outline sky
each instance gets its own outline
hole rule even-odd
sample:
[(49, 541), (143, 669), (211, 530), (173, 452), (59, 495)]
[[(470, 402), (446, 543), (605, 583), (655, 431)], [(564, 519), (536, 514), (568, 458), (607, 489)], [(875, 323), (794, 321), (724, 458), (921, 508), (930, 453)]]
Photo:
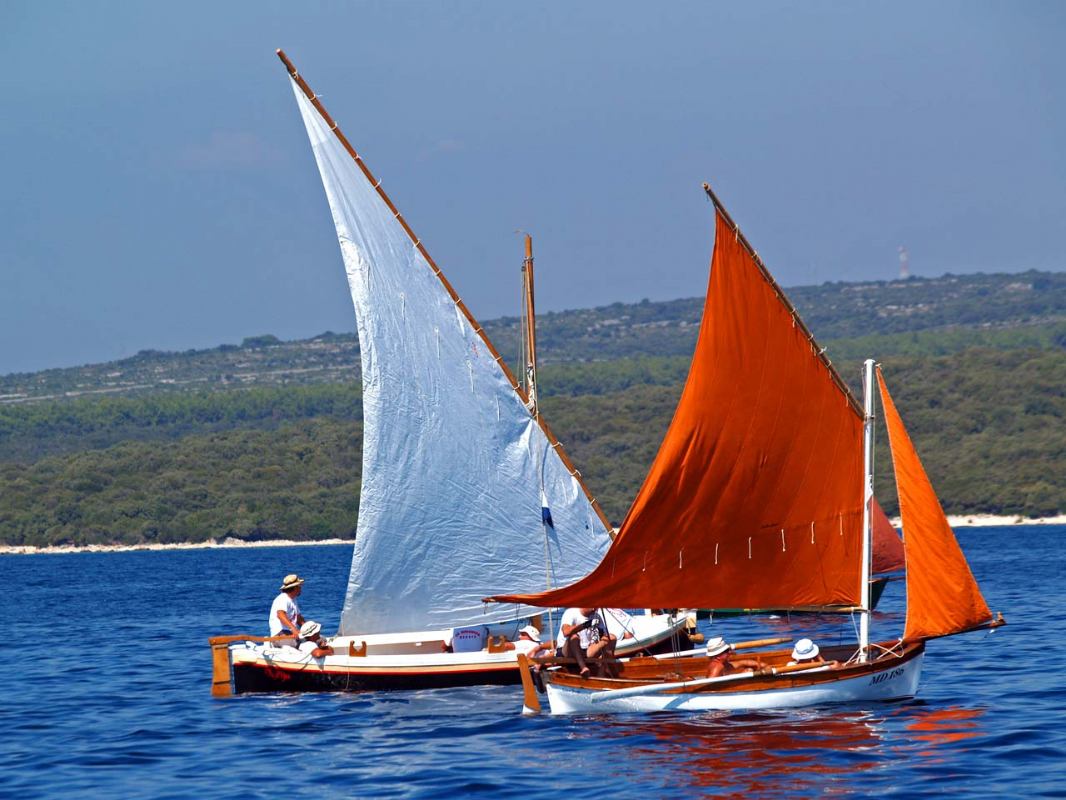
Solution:
[(1062, 246), (1066, 224), (1066, 2), (671, 2), (284, 2), (95, 3), (6, 0), (0, 4), (0, 84), (6, 105), (0, 120), (0, 374), (115, 360), (145, 349), (196, 350), (267, 333), (289, 340), (356, 328), (325, 196), (277, 47), (285, 49), (478, 318), (517, 314), (523, 230), (535, 237), (538, 311), (695, 296), (705, 292), (714, 218), (700, 185), (709, 182), (782, 285), (894, 278), (903, 244), (914, 275), (1066, 269)]

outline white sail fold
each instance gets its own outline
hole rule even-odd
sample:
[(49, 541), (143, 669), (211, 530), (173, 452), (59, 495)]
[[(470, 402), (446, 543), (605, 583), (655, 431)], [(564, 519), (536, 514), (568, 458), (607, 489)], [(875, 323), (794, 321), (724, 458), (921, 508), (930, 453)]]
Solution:
[(609, 536), (577, 480), (570, 474), (483, 341), (370, 182), (295, 82), (293, 87), (323, 181), (336, 228), (356, 314), (361, 353), (364, 421), (362, 482), (357, 537), (339, 633), (350, 635), (426, 630), (489, 622), (538, 611), (512, 606), (485, 606), (480, 598), (502, 592), (531, 592), (572, 583), (592, 570), (608, 549)]

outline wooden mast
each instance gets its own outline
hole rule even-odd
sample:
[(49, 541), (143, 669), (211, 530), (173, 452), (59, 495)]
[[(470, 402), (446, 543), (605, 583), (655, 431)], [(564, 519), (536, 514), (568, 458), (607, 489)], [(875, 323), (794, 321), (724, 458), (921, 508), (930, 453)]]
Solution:
[(537, 390), (537, 368), (534, 287), (534, 273), (532, 239), (530, 235), (525, 234), (525, 256), (522, 269), (523, 273), (524, 307), (525, 327), (524, 334), (525, 348), (523, 353), (528, 406), (532, 415), (539, 418), (539, 400)]
[(855, 413), (861, 417), (865, 416), (863, 406), (847, 384), (839, 374), (829, 358), (825, 354), (825, 348), (820, 347), (794, 306), (772, 276), (755, 249), (751, 245), (706, 181), (702, 187), (718, 212), (734, 231), (739, 241), (751, 256), (755, 264), (780, 301), (790, 313), (794, 322), (806, 336), (814, 353), (827, 369), (831, 379), (845, 396)]
[[(390, 198), (354, 148), (283, 50), (279, 49), (275, 52), (286, 68), (291, 78), (318, 112), (401, 226), (447, 292), (504, 373), (513, 389), (524, 401), (525, 397), (517, 379), (484, 331), (482, 327), (466, 306)], [(577, 481), (593, 509), (613, 539), (613, 528), (602, 509), (590, 491), (560, 442), (538, 413), (534, 418), (568, 471)]]

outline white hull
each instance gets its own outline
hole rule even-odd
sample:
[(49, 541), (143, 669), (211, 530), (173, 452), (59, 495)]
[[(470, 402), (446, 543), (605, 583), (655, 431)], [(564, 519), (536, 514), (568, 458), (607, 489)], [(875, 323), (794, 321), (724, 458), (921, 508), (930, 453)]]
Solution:
[[(289, 646), (238, 642), (228, 647), (228, 661), (230, 692), (396, 689), (412, 689), (485, 684), (514, 684), (520, 681), (516, 650), (491, 651), (488, 647), (468, 652), (446, 652), (443, 645), (451, 631), (439, 630), (363, 636), (338, 636), (330, 640), (336, 654), (316, 659)], [(620, 641), (616, 654), (624, 656), (666, 640), (685, 626), (686, 618), (658, 615), (633, 617), (634, 638)], [(223, 676), (216, 675), (216, 681), (226, 681)]]
[(730, 692), (726, 690), (679, 692), (656, 692), (612, 697), (610, 691), (558, 685), (547, 681), (546, 689), (552, 715), (672, 711), (749, 710), (782, 709), (845, 703), (895, 700), (914, 696), (918, 688), (924, 652), (902, 663), (888, 666), (885, 670), (824, 683), (751, 691)]

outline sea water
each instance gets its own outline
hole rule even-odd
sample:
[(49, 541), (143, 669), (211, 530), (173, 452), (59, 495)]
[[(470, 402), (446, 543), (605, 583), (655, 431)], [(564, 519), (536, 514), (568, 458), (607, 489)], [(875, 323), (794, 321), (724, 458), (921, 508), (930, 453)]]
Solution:
[[(265, 695), (212, 699), (209, 635), (265, 632), (267, 610), (283, 575), (296, 571), (308, 579), (300, 603), (304, 614), (335, 630), (345, 589), (350, 547), (339, 546), (0, 556), (4, 627), (4, 691), (0, 706), (0, 797), (401, 797), (520, 796), (528, 798), (629, 797), (874, 795), (1065, 796), (1066, 792), (1065, 526), (959, 529), (959, 538), (991, 609), (1004, 611), (1009, 624), (995, 633), (978, 632), (929, 643), (919, 695), (912, 701), (767, 713), (722, 713), (523, 718), (520, 686), (390, 693)], [(824, 644), (854, 639), (854, 620), (848, 617), (741, 618), (700, 623), (704, 631), (737, 640), (778, 635), (809, 636)], [(903, 584), (891, 584), (871, 626), (875, 638), (893, 638), (902, 630)]]

